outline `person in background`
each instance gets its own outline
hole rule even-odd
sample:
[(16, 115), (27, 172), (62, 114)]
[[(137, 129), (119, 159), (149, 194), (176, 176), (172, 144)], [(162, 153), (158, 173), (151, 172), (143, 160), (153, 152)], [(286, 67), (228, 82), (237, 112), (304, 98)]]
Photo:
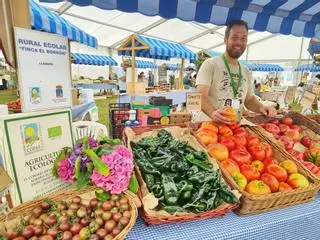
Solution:
[(119, 86), (119, 93), (126, 93), (126, 77), (127, 65), (123, 63), (121, 63), (121, 67), (118, 71), (118, 72), (117, 76), (118, 74)]
[(207, 59), (202, 65), (198, 73), (196, 81), (197, 91), (202, 94), (202, 110), (216, 122), (228, 124), (231, 124), (231, 120), (226, 117), (225, 106), (227, 102), (230, 105), (237, 111), (238, 115), (243, 114), (244, 106), (251, 111), (264, 114), (269, 116), (273, 116), (277, 113), (273, 107), (265, 105), (258, 101), (257, 97), (254, 95), (252, 75), (248, 69), (240, 64), (238, 60), (245, 50), (246, 50), (248, 37), (248, 27), (247, 23), (241, 20), (236, 20), (230, 22), (226, 28), (224, 42), (226, 45), (226, 52), (221, 56)]
[(255, 91), (254, 92), (256, 96), (261, 97), (261, 91), (260, 93), (261, 89), (261, 85), (262, 84), (258, 83), (256, 84), (255, 85)]
[(154, 86), (154, 76), (150, 70), (148, 73), (148, 87), (150, 87)]

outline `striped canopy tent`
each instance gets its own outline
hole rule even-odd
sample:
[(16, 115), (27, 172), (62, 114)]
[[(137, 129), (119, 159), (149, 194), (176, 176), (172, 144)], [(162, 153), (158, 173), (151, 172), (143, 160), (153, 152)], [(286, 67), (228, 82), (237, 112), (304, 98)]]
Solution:
[[(160, 40), (154, 38), (146, 37), (135, 34), (127, 38), (118, 48), (118, 55), (132, 56), (132, 75), (134, 79), (135, 73), (135, 66), (136, 68), (135, 58), (136, 56), (149, 58), (170, 60), (168, 59), (172, 58), (182, 58), (181, 69), (185, 68), (184, 67), (184, 58), (188, 59), (193, 60), (197, 59), (197, 55), (193, 52), (181, 44), (173, 43), (168, 41)], [(177, 85), (178, 89), (183, 89), (183, 82), (182, 84), (183, 74), (181, 70), (179, 81)], [(135, 80), (133, 79), (132, 93), (135, 93)]]
[(283, 69), (280, 65), (274, 64), (259, 64), (249, 63), (246, 61), (241, 61), (242, 64), (246, 66), (249, 70), (253, 71), (272, 72), (284, 71), (284, 67)]
[(31, 28), (37, 30), (57, 34), (66, 37), (71, 40), (87, 45), (97, 49), (98, 43), (96, 38), (83, 31), (62, 17), (57, 14), (53, 12), (48, 10), (34, 2), (33, 0), (29, 0), (29, 1)]
[(94, 65), (103, 66), (107, 65), (112, 66), (117, 66), (117, 62), (111, 57), (110, 56), (98, 55), (89, 54), (77, 53), (71, 53), (72, 63), (77, 64)]
[[(136, 60), (135, 62), (136, 68), (148, 68), (153, 69), (158, 68), (158, 66), (152, 62), (150, 61), (140, 60)], [(129, 60), (130, 62), (132, 61), (130, 60)]]
[[(128, 1), (118, 0), (109, 1), (99, 0), (91, 1), (93, 0), (69, 0), (69, 2), (79, 6), (86, 6), (93, 5), (99, 8), (110, 10), (115, 9), (126, 12), (138, 12), (150, 16), (158, 15), (166, 19), (177, 18), (186, 21), (194, 21), (202, 23), (212, 23), (216, 25), (225, 25), (232, 20), (237, 19), (247, 20), (249, 28), (258, 31), (267, 31), (273, 33), (279, 33), (287, 35), (291, 34), (296, 36), (313, 37), (320, 28), (319, 0), (231, 0), (227, 1), (205, 0), (159, 0), (155, 1), (137, 0), (132, 0)], [(63, 0), (39, 0), (43, 2), (60, 2)]]
[(146, 37), (138, 35), (132, 35), (124, 41), (122, 45), (118, 49), (118, 55), (122, 55), (131, 56), (133, 47), (132, 42), (134, 38), (135, 55), (138, 57), (142, 57), (158, 59), (163, 59), (168, 60), (171, 58), (182, 58), (189, 59), (193, 60), (197, 58), (197, 55), (187, 48), (181, 44), (178, 44), (167, 41), (159, 40), (154, 38)]
[(199, 52), (198, 55), (199, 57), (208, 58), (220, 56), (222, 53), (214, 52), (216, 51), (207, 50), (203, 50)]
[(303, 64), (305, 65), (301, 65), (296, 68), (295, 71), (302, 72), (306, 71), (309, 72), (320, 72), (320, 65), (308, 64)]

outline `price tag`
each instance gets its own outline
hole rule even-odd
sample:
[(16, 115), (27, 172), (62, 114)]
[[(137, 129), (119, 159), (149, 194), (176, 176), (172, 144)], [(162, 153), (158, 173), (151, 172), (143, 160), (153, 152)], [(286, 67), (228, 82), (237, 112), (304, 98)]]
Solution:
[(186, 96), (186, 107), (188, 112), (190, 111), (197, 110), (201, 110), (201, 93), (187, 93)]
[(291, 104), (294, 100), (295, 99), (296, 87), (294, 86), (289, 86), (287, 89), (285, 97), (285, 102), (287, 105)]
[(236, 110), (236, 111), (240, 109), (240, 100), (238, 99), (232, 99), (232, 108)]
[(316, 99), (316, 95), (313, 93), (306, 91), (303, 94), (302, 99), (301, 97), (300, 104), (302, 105), (303, 109), (310, 108), (312, 107), (313, 103), (315, 100)]

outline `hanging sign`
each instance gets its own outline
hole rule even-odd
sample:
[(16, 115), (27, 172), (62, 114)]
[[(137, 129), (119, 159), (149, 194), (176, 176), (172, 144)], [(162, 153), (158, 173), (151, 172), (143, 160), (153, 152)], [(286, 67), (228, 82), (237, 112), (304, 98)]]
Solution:
[(60, 150), (64, 147), (73, 147), (73, 140), (71, 126), (71, 114), (70, 110), (59, 110), (43, 111), (40, 113), (25, 113), (2, 116), (0, 119), (0, 127), (3, 133), (0, 137), (0, 141), (4, 146), (1, 154), (4, 158), (4, 166), (11, 177), (14, 181), (14, 187), (11, 191), (14, 204), (19, 204), (43, 195), (49, 194), (65, 188), (70, 185), (55, 178), (52, 174), (53, 163)]
[(186, 108), (188, 112), (191, 111), (198, 110), (196, 111), (201, 111), (201, 93), (187, 93), (186, 96)]
[(60, 108), (71, 107), (71, 95), (70, 62), (70, 56), (69, 52), (68, 39), (54, 34), (46, 33), (28, 29), (18, 28), (14, 27), (18, 71), (19, 87), (22, 106), (22, 112), (28, 112)]
[(311, 108), (316, 98), (316, 95), (313, 93), (306, 91), (304, 91), (303, 95), (300, 101), (300, 103), (303, 108), (303, 109), (310, 108)]
[(285, 103), (288, 105), (292, 103), (295, 99), (296, 87), (294, 86), (289, 86), (287, 89), (285, 97)]

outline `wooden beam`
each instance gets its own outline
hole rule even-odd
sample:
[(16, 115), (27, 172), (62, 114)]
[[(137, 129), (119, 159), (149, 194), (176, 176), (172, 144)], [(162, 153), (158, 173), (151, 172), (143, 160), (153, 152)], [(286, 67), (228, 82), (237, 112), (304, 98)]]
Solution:
[[(135, 47), (135, 51), (136, 50), (151, 49), (149, 47), (145, 46), (138, 46), (140, 47)], [(132, 50), (132, 47), (127, 47), (123, 48), (119, 48), (116, 50), (121, 51)]]

